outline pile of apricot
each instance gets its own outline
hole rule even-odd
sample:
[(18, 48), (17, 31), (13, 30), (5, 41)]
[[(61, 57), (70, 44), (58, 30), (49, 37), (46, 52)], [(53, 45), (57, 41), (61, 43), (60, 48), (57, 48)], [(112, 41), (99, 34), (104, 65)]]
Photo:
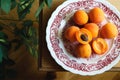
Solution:
[[(108, 45), (105, 39), (111, 39), (115, 38), (118, 34), (118, 31), (116, 25), (110, 22), (108, 22), (100, 28), (98, 25), (98, 24), (103, 22), (106, 19), (103, 10), (97, 7), (96, 7), (92, 9), (91, 9), (88, 13), (83, 10), (78, 10), (74, 13), (73, 18), (72, 18), (74, 22), (76, 25), (69, 26), (66, 30), (65, 28), (64, 35), (64, 37), (69, 41), (72, 43), (77, 41), (79, 43), (76, 47), (74, 51), (75, 51), (74, 55), (77, 57), (85, 58), (89, 58), (91, 55), (93, 51), (96, 54), (101, 55), (105, 53), (108, 49)], [(76, 26), (77, 25), (79, 26)], [(83, 27), (80, 27), (81, 26)]]

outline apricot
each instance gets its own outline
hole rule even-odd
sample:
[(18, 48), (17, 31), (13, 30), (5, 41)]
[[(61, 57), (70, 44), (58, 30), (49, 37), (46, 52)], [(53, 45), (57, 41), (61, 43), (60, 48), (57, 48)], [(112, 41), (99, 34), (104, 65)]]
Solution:
[(87, 58), (89, 58), (91, 56), (92, 50), (90, 45), (88, 44), (84, 44), (77, 46), (76, 51), (76, 57)]
[(96, 7), (91, 10), (90, 11), (88, 15), (89, 15), (89, 17), (90, 21), (94, 23), (98, 23), (102, 22), (105, 18), (105, 16), (103, 10), (100, 8)]
[(79, 27), (75, 26), (71, 26), (67, 28), (64, 33), (64, 37), (71, 42), (77, 41), (76, 40), (75, 35), (76, 31), (79, 31), (80, 30)]
[(81, 25), (86, 24), (88, 21), (88, 16), (86, 12), (82, 10), (79, 10), (75, 12), (73, 18), (73, 19), (76, 24)]
[(76, 39), (79, 43), (83, 44), (87, 44), (92, 40), (92, 36), (91, 32), (84, 28), (81, 28), (80, 30), (75, 33)]
[(92, 35), (92, 38), (96, 38), (98, 35), (99, 30), (99, 26), (96, 25), (98, 24), (92, 23), (88, 23), (84, 25), (84, 28), (90, 31)]
[(108, 38), (109, 39), (114, 38), (118, 35), (118, 31), (116, 25), (112, 23), (108, 22), (110, 23), (105, 24), (101, 29), (100, 34), (103, 38)]
[(102, 38), (97, 38), (97, 39), (93, 41), (92, 46), (93, 49), (95, 53), (100, 55), (105, 53), (108, 49), (108, 46), (106, 41)]

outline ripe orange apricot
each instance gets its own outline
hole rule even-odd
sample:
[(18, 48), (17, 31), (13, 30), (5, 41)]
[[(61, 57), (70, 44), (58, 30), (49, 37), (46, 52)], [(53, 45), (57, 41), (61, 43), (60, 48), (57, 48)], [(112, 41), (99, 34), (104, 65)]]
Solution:
[(92, 35), (92, 38), (96, 38), (98, 35), (99, 30), (99, 26), (96, 25), (98, 24), (92, 23), (88, 23), (84, 25), (84, 28), (90, 31)]
[(91, 10), (90, 11), (88, 15), (89, 15), (89, 17), (90, 21), (94, 23), (98, 23), (102, 22), (105, 18), (105, 16), (103, 10), (100, 8), (96, 7)]
[(80, 30), (75, 33), (76, 39), (79, 43), (83, 44), (87, 44), (92, 40), (92, 36), (91, 32), (84, 28), (81, 28)]
[(79, 10), (75, 12), (73, 18), (73, 19), (76, 24), (81, 25), (86, 24), (88, 21), (88, 16), (86, 12), (82, 10)]
[(100, 34), (103, 38), (109, 38), (107, 39), (114, 38), (118, 35), (118, 31), (116, 25), (112, 23), (108, 22), (110, 23), (105, 24), (101, 29)]
[(76, 57), (87, 58), (89, 58), (91, 56), (92, 50), (90, 45), (88, 44), (84, 44), (77, 46), (76, 51)]
[(76, 41), (75, 35), (76, 31), (79, 31), (80, 30), (79, 27), (75, 26), (72, 26), (68, 27), (65, 31), (64, 36), (68, 41), (69, 39), (71, 43), (72, 42)]
[(100, 55), (105, 53), (108, 49), (108, 46), (106, 41), (102, 38), (97, 38), (97, 39), (93, 41), (92, 46), (93, 49), (95, 53)]

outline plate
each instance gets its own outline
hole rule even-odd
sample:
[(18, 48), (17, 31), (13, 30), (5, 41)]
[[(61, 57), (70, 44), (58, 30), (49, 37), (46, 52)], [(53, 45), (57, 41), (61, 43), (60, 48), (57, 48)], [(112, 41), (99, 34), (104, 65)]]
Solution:
[[(120, 58), (120, 14), (118, 10), (108, 2), (105, 0), (68, 0), (66, 1), (58, 7), (57, 8), (52, 14), (48, 22), (47, 28), (46, 31), (46, 38), (47, 46), (49, 50), (51, 55), (57, 63), (61, 66), (66, 70), (76, 74), (85, 75), (93, 75), (102, 73), (110, 69), (116, 64), (117, 64)], [(77, 58), (76, 58), (70, 54), (71, 45), (67, 45), (67, 44), (64, 40), (62, 36), (64, 29), (67, 26), (65, 25), (70, 25), (69, 22), (75, 11), (79, 10), (84, 10), (90, 12), (88, 11), (92, 9), (93, 8), (96, 7), (98, 7), (102, 9), (104, 12), (107, 20), (110, 22), (114, 23), (117, 27), (119, 33), (117, 37), (115, 39), (107, 40), (107, 42), (109, 46), (109, 50), (104, 54), (100, 56), (96, 55), (97, 54), (92, 54), (92, 55), (89, 59)], [(100, 24), (98, 25), (101, 25), (106, 24), (104, 23)]]

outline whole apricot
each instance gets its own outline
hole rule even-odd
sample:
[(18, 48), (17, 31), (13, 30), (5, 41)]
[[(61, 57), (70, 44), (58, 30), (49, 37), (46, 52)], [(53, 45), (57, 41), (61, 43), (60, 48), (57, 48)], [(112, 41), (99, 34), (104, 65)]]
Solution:
[(92, 50), (90, 44), (83, 44), (78, 46), (77, 45), (76, 52), (76, 57), (87, 58), (89, 58), (91, 56)]
[(118, 35), (118, 31), (116, 25), (112, 23), (108, 22), (110, 23), (105, 24), (101, 29), (100, 34), (103, 38), (108, 38), (109, 39), (114, 38)]
[(76, 24), (81, 25), (86, 24), (88, 21), (88, 16), (86, 12), (82, 10), (79, 10), (75, 12), (73, 18), (73, 19)]
[(89, 14), (89, 18), (91, 22), (95, 23), (99, 23), (103, 21), (105, 18), (105, 17), (104, 13), (102, 9), (98, 7), (93, 8), (92, 10), (90, 10)]
[(99, 30), (99, 26), (96, 25), (98, 24), (92, 23), (88, 23), (84, 25), (84, 28), (90, 31), (92, 35), (92, 38), (96, 38), (98, 35)]
[(77, 41), (76, 40), (75, 35), (76, 31), (79, 31), (80, 30), (79, 27), (75, 26), (71, 26), (67, 28), (64, 33), (64, 37), (71, 42)]
[(102, 38), (97, 38), (97, 39), (93, 41), (92, 46), (93, 49), (95, 53), (100, 55), (105, 53), (108, 49), (108, 46), (106, 41)]

